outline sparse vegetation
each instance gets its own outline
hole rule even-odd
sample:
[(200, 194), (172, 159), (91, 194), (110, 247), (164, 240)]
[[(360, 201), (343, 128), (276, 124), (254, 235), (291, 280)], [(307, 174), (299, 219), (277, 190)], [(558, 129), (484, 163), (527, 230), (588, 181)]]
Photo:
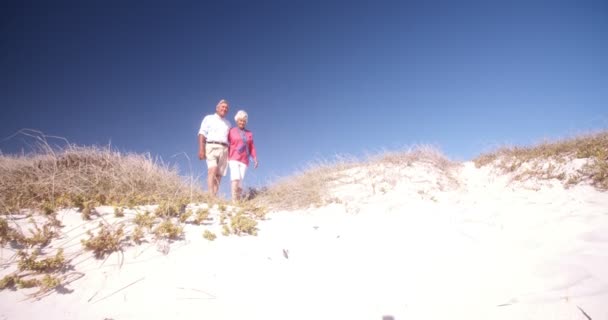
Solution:
[(38, 246), (43, 247), (47, 246), (53, 238), (57, 236), (57, 233), (53, 230), (55, 226), (53, 220), (44, 224), (41, 229), (34, 219), (30, 217), (30, 223), (33, 225), (34, 229), (29, 229), (31, 236), (26, 237), (21, 236), (19, 240), (24, 244), (30, 247)]
[(186, 205), (187, 204), (174, 201), (163, 201), (158, 207), (155, 212), (156, 215), (160, 217), (178, 217), (183, 213), (185, 212)]
[(231, 232), (229, 227), (227, 227), (229, 226), (225, 224), (223, 225), (222, 226), (222, 235), (225, 236), (229, 236)]
[[(400, 171), (415, 164), (420, 164), (436, 168), (441, 175), (443, 180), (439, 188), (458, 185), (457, 179), (452, 175), (451, 168), (455, 165), (435, 148), (427, 146), (420, 146), (407, 151), (385, 152), (362, 161), (351, 157), (341, 157), (333, 162), (321, 162), (298, 174), (281, 180), (267, 188), (251, 191), (255, 196), (249, 203), (261, 208), (266, 208), (291, 210), (326, 204), (332, 202), (342, 202), (342, 199), (332, 196), (330, 190), (337, 184), (357, 184), (364, 185), (373, 194), (379, 194), (387, 192), (398, 183)], [(364, 169), (359, 172), (352, 172), (360, 169)]]
[[(566, 186), (573, 185), (585, 180), (589, 181), (592, 185), (602, 190), (608, 190), (608, 132), (600, 132), (600, 133), (584, 135), (572, 138), (554, 141), (547, 141), (528, 147), (504, 147), (492, 152), (481, 155), (473, 160), (478, 168), (492, 163), (506, 172), (521, 171), (523, 167), (525, 169), (514, 178), (519, 180), (533, 177), (543, 179), (557, 179), (565, 182)], [(558, 170), (559, 166), (575, 159), (588, 159), (587, 163), (574, 174)], [(544, 165), (545, 161), (550, 165)]]
[(5, 246), (8, 242), (19, 239), (20, 237), (19, 233), (14, 229), (10, 227), (7, 220), (1, 217), (0, 218), (0, 244), (1, 246)]
[(114, 216), (117, 217), (124, 217), (124, 208), (122, 207), (115, 207), (114, 210)]
[(89, 239), (81, 241), (85, 249), (88, 250), (93, 251), (95, 257), (99, 259), (105, 257), (105, 255), (122, 249), (124, 232), (122, 225), (115, 228), (100, 222), (98, 234), (94, 235), (91, 231), (87, 232)]
[(212, 232), (208, 230), (205, 230), (203, 234), (203, 237), (208, 240), (211, 241), (215, 240), (216, 239), (216, 235)]
[(133, 231), (132, 236), (132, 238), (135, 244), (141, 244), (143, 241), (144, 236), (145, 236), (143, 228), (140, 226), (136, 226)]
[(193, 215), (193, 211), (190, 209), (189, 209), (185, 211), (179, 216), (179, 219), (180, 223), (184, 223)]
[(135, 217), (133, 222), (138, 226), (142, 228), (144, 228), (151, 229), (155, 223), (156, 217), (152, 215), (148, 212), (143, 213), (137, 213)]
[(257, 220), (253, 219), (244, 213), (239, 211), (231, 220), (231, 229), (233, 233), (237, 235), (246, 234), (253, 235), (257, 235)]
[(165, 238), (173, 240), (177, 240), (183, 236), (183, 227), (173, 223), (169, 218), (158, 225), (156, 229), (154, 230), (154, 234), (159, 238)]
[(65, 267), (66, 263), (63, 254), (63, 250), (60, 248), (54, 257), (38, 260), (37, 261), (38, 255), (37, 251), (31, 254), (27, 254), (27, 253), (21, 250), (18, 254), (19, 258), (18, 265), (19, 271), (32, 271), (38, 273), (50, 273), (58, 271), (62, 268)]
[(195, 220), (194, 218), (194, 223), (197, 225), (203, 224), (208, 218), (209, 216), (209, 210), (205, 208), (201, 208), (196, 211)]

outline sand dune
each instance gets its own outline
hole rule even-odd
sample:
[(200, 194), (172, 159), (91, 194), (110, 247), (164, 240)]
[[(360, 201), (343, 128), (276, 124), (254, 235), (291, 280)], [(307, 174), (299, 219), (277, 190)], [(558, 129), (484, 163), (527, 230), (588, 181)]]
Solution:
[[(490, 166), (477, 168), (471, 161), (451, 167), (448, 175), (422, 162), (393, 172), (391, 168), (371, 173), (369, 168), (355, 168), (332, 186), (329, 195), (337, 200), (325, 206), (300, 210), (271, 212), (259, 224), (259, 236), (222, 237), (210, 242), (202, 237), (202, 229), (219, 229), (216, 216), (212, 226), (186, 225), (186, 239), (169, 243), (151, 242), (116, 253), (103, 260), (93, 259), (90, 252), (80, 253), (79, 240), (91, 223), (83, 224), (78, 213), (67, 210), (60, 213), (65, 234), (52, 245), (65, 247), (66, 255), (74, 254), (75, 273), (83, 275), (66, 286), (67, 292), (55, 292), (39, 300), (27, 299), (28, 290), (0, 291), (0, 319), (362, 319), (608, 319), (608, 194), (583, 183), (566, 189), (558, 180), (513, 180), (513, 175), (499, 173)], [(102, 219), (114, 220), (111, 208), (98, 208)], [(5, 247), (2, 254), (3, 261), (13, 254)]]

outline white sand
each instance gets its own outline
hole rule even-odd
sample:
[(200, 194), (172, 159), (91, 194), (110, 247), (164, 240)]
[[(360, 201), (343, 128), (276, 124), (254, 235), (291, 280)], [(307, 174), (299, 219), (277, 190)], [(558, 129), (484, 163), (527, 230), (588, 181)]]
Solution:
[[(258, 237), (219, 236), (213, 243), (202, 238), (202, 231), (208, 227), (187, 225), (185, 240), (172, 243), (167, 256), (158, 251), (155, 243), (128, 248), (122, 257), (116, 253), (104, 261), (94, 260), (89, 252), (77, 258), (76, 270), (86, 274), (66, 287), (71, 293), (55, 293), (40, 300), (23, 300), (27, 291), (0, 291), (0, 319), (350, 319), (476, 319), (587, 319), (581, 309), (593, 319), (608, 319), (608, 194), (583, 185), (565, 190), (558, 181), (510, 183), (509, 176), (493, 174), (489, 168), (478, 169), (466, 162), (455, 174), (460, 185), (440, 189), (436, 171), (415, 166), (395, 184), (373, 191), (357, 184), (339, 185), (334, 191), (344, 202), (319, 208), (290, 212), (271, 212), (268, 220), (261, 222)], [(78, 214), (64, 213), (65, 231), (82, 223)], [(70, 231), (70, 237), (82, 232), (81, 227)], [(10, 254), (3, 248), (3, 259)], [(72, 248), (79, 249), (76, 240)]]

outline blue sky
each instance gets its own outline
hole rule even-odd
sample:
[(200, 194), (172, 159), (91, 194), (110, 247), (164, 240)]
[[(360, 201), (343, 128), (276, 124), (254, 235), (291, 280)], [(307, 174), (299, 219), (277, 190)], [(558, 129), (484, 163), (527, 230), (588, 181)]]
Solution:
[[(317, 159), (330, 159), (337, 154), (363, 155), (385, 149), (400, 149), (416, 144), (435, 144), (450, 158), (464, 161), (501, 144), (530, 144), (545, 138), (559, 138), (608, 126), (608, 1), (209, 1), (5, 1), (0, 4), (0, 139), (8, 136), (23, 128), (31, 128), (84, 145), (110, 143), (120, 151), (147, 152), (179, 165), (186, 175), (189, 167), (182, 156), (172, 158), (173, 154), (186, 153), (192, 160), (195, 176), (206, 170), (203, 162), (197, 160), (196, 134), (203, 116), (213, 112), (218, 99), (225, 98), (231, 103), (230, 119), (238, 109), (246, 109), (259, 153), (260, 169), (250, 170), (246, 182), (251, 186), (290, 174)], [(24, 146), (19, 138), (0, 142), (2, 153), (18, 152)]]

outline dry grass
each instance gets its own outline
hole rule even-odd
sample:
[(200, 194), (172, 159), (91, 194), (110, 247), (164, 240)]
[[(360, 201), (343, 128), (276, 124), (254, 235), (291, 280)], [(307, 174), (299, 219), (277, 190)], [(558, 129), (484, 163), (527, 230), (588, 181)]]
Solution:
[(74, 206), (84, 209), (87, 201), (100, 205), (108, 204), (132, 206), (141, 204), (162, 203), (178, 198), (190, 201), (203, 201), (208, 199), (198, 184), (194, 183), (193, 179), (187, 180), (179, 176), (176, 169), (154, 159), (148, 154), (121, 153), (108, 147), (84, 147), (67, 144), (63, 147), (51, 147), (45, 135), (40, 134), (26, 134), (36, 141), (33, 153), (24, 155), (0, 155), (0, 213), (13, 213), (24, 208), (39, 208), (45, 211), (52, 211), (59, 207)]
[[(364, 160), (359, 160), (353, 157), (339, 157), (334, 161), (328, 161), (318, 162), (312, 165), (307, 169), (293, 176), (282, 179), (266, 188), (256, 191), (256, 197), (252, 200), (256, 205), (268, 208), (289, 210), (321, 205), (332, 202), (339, 202), (340, 200), (329, 196), (331, 187), (336, 184), (347, 183), (367, 183), (374, 194), (382, 188), (394, 187), (400, 178), (393, 173), (416, 163), (424, 163), (434, 168), (452, 182), (456, 180), (451, 176), (450, 169), (454, 164), (435, 148), (428, 146), (418, 146), (409, 150), (404, 151), (386, 152), (369, 157)], [(365, 169), (365, 176), (359, 181), (351, 176), (349, 169), (355, 169), (360, 168)]]
[[(608, 190), (608, 131), (607, 131), (554, 141), (546, 141), (529, 147), (502, 147), (495, 151), (481, 155), (473, 160), (478, 168), (490, 164), (496, 165), (506, 172), (513, 172), (517, 170), (524, 164), (540, 160), (553, 162), (550, 166), (538, 167), (526, 171), (526, 175), (543, 179), (557, 178), (564, 181), (568, 184), (575, 184), (586, 179), (597, 188), (604, 190)], [(555, 164), (566, 163), (574, 159), (588, 159), (588, 163), (574, 175), (569, 176), (563, 172), (557, 173)]]
[(336, 172), (350, 168), (356, 165), (355, 162), (339, 159), (333, 163), (327, 162), (319, 162), (300, 172), (293, 176), (281, 179), (275, 183), (268, 187), (255, 191), (256, 195), (252, 201), (257, 205), (281, 210), (282, 209), (288, 210), (293, 209), (304, 208), (313, 205), (320, 205), (324, 203), (324, 193), (330, 183), (336, 179)]

